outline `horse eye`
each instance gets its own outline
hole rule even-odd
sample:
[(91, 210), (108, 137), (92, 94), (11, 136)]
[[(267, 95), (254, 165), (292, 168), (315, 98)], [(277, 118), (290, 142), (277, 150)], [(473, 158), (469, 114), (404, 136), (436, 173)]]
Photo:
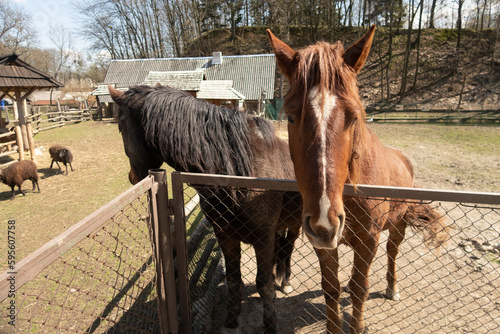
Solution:
[(293, 124), (294, 122), (294, 120), (292, 116), (290, 115), (288, 115), (287, 119), (289, 123)]
[(358, 117), (357, 117), (352, 121), (351, 126), (353, 126), (355, 124), (358, 119)]

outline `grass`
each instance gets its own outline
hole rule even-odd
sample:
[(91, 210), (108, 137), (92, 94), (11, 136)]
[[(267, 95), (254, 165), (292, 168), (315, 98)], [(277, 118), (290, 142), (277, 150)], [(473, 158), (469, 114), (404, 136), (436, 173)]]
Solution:
[[(16, 221), (16, 256), (18, 261), (103, 205), (130, 187), (128, 180), (128, 159), (124, 153), (122, 140), (116, 124), (105, 124), (94, 122), (87, 122), (46, 131), (35, 136), (35, 144), (41, 155), (36, 156), (36, 160), (40, 179), (39, 184), (42, 193), (31, 192), (31, 182), (27, 181), (22, 185), (27, 194), (24, 197), (16, 191), (16, 198), (10, 202), (10, 188), (5, 185), (0, 185), (0, 222), (2, 222), (2, 235), (7, 236), (6, 224), (7, 220), (12, 219)], [(47, 148), (56, 143), (69, 147), (74, 154), (73, 171), (66, 176), (55, 167), (49, 170), (51, 160)], [(1, 237), (0, 252), (4, 254), (7, 246), (5, 238)], [(0, 268), (5, 269), (5, 264), (1, 263)]]

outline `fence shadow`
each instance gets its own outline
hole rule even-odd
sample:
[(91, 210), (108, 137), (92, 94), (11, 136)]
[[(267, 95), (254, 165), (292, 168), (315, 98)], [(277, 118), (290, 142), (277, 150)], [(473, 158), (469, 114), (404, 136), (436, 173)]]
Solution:
[[(156, 289), (156, 283), (154, 278), (143, 290), (136, 299), (132, 306), (126, 311), (117, 323), (105, 332), (110, 333), (137, 333), (137, 329), (140, 328), (144, 330), (144, 333), (160, 333), (157, 309), (157, 301), (148, 301), (149, 297)], [(141, 276), (153, 262), (153, 258), (151, 255), (148, 259), (130, 279), (110, 302), (84, 333), (96, 333), (103, 320), (107, 318), (119, 305), (122, 300), (128, 297), (128, 292), (136, 288), (136, 284)], [(154, 318), (150, 317), (154, 312)]]

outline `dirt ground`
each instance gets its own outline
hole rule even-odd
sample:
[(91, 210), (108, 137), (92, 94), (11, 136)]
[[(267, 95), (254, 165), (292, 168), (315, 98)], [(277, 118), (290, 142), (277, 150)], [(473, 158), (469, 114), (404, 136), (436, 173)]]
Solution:
[[(386, 256), (385, 247), (387, 235), (383, 233), (379, 251), (371, 269), (370, 280), (371, 287), (365, 313), (366, 333), (500, 333), (500, 205), (483, 207), (464, 204), (442, 202), (437, 204), (452, 228), (450, 243), (439, 251), (431, 251), (423, 245), (421, 235), (408, 230), (397, 263), (401, 294), (401, 301), (393, 301), (385, 298), (386, 280)], [(383, 143), (403, 150), (414, 163), (417, 183), (426, 188), (484, 192), (500, 192), (500, 158), (497, 145), (500, 132), (497, 128), (471, 127), (450, 129), (418, 125), (416, 129), (408, 131), (410, 125), (387, 125), (377, 124), (371, 127), (380, 137)], [(293, 257), (292, 269), (293, 273), (292, 284), (294, 291), (287, 295), (278, 291), (275, 303), (278, 319), (278, 332), (283, 333), (325, 333), (326, 309), (320, 283), (321, 277), (316, 256), (308, 241), (303, 235), (297, 242)], [(253, 248), (249, 247), (242, 257), (242, 268), (245, 287), (243, 292), (244, 300), (237, 330), (228, 330), (222, 327), (226, 312), (227, 287), (222, 283), (219, 287), (219, 297), (213, 313), (213, 324), (209, 332), (214, 333), (238, 333), (245, 334), (262, 333), (262, 304), (255, 286), (255, 268)], [(341, 261), (340, 277), (343, 290), (341, 297), (341, 312), (343, 316), (343, 332), (349, 333), (348, 324), (352, 312), (351, 301), (347, 288), (353, 255), (351, 249), (343, 245), (338, 248)], [(474, 137), (480, 134), (492, 134), (496, 139), (479, 144), (480, 149), (468, 149), (472, 145), (478, 145)], [(432, 143), (441, 136), (455, 136), (459, 145)], [(415, 138), (429, 131), (425, 141)]]

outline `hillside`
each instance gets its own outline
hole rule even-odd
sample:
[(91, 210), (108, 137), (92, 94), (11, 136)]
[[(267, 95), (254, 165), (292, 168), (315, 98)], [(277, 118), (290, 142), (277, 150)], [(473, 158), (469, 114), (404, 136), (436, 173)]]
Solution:
[[(477, 33), (473, 30), (463, 29), (462, 34), (459, 66), (454, 74), (453, 67), (456, 51), (457, 29), (428, 29), (422, 31), (419, 62), (418, 79), (414, 89), (413, 84), (416, 65), (417, 52), (416, 31), (412, 34), (412, 49), (410, 56), (406, 95), (401, 103), (408, 104), (420, 104), (435, 108), (456, 108), (462, 92), (461, 107), (466, 109), (473, 108), (496, 109), (500, 107), (500, 44), (499, 31), (487, 30)], [(407, 30), (399, 30), (393, 34), (393, 53), (387, 78), (386, 71), (388, 58), (389, 30), (382, 27), (377, 30), (370, 57), (359, 77), (361, 94), (365, 105), (374, 105), (380, 103), (392, 104), (400, 103), (399, 91), (401, 87)], [(202, 40), (196, 40), (183, 56), (209, 56), (214, 51), (222, 51), (223, 55), (237, 55), (271, 53), (264, 26), (238, 29), (233, 39), (228, 29), (220, 29), (206, 34)], [(348, 46), (364, 34), (367, 29), (356, 27), (333, 32), (318, 32), (313, 36), (305, 29), (291, 28), (288, 43), (296, 51), (318, 40), (333, 42), (339, 40)], [(287, 40), (279, 31), (272, 31), (280, 38)], [(387, 85), (391, 94), (387, 98)]]

